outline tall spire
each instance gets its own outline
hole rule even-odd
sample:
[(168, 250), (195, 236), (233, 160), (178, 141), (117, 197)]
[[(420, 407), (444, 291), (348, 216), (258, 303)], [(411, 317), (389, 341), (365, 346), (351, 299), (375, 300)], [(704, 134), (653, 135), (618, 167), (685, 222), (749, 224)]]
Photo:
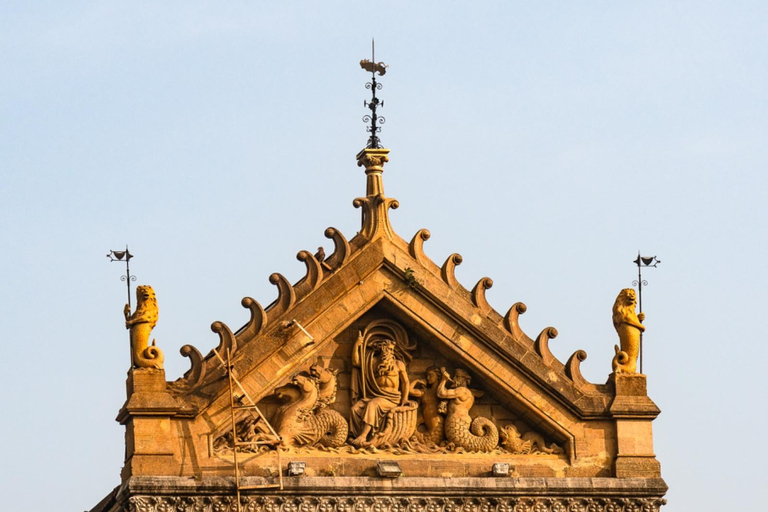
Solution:
[(376, 95), (376, 91), (382, 89), (382, 84), (377, 82), (376, 77), (377, 71), (381, 77), (386, 73), (387, 65), (382, 62), (375, 63), (375, 42), (372, 38), (372, 58), (370, 61), (366, 59), (360, 61), (361, 67), (365, 70), (371, 72), (371, 81), (367, 83), (365, 87), (371, 90), (372, 96), (371, 101), (364, 101), (364, 106), (372, 112), (363, 116), (363, 122), (371, 124), (366, 128), (370, 135), (366, 147), (370, 149), (377, 149), (382, 147), (378, 134), (381, 130), (380, 124), (384, 124), (387, 120), (382, 116), (378, 115), (377, 110), (379, 107), (383, 108), (384, 104)]
[(378, 115), (377, 109), (383, 106), (383, 102), (376, 95), (376, 90), (381, 90), (382, 86), (376, 79), (376, 73), (382, 76), (386, 73), (387, 65), (382, 62), (375, 62), (375, 44), (372, 39), (372, 60), (365, 59), (360, 61), (360, 66), (365, 70), (371, 73), (371, 81), (366, 84), (366, 88), (371, 90), (372, 96), (371, 101), (364, 101), (364, 106), (370, 110), (370, 114), (363, 116), (363, 122), (371, 124), (366, 128), (370, 135), (365, 148), (358, 153), (356, 157), (358, 165), (365, 168), (366, 178), (366, 196), (354, 200), (353, 205), (362, 209), (362, 225), (361, 234), (370, 240), (381, 235), (391, 238), (395, 235), (389, 222), (388, 213), (389, 208), (398, 208), (397, 200), (385, 197), (382, 177), (384, 164), (389, 160), (388, 156), (389, 150), (382, 147), (378, 134), (381, 129), (379, 125), (385, 123), (385, 117)]

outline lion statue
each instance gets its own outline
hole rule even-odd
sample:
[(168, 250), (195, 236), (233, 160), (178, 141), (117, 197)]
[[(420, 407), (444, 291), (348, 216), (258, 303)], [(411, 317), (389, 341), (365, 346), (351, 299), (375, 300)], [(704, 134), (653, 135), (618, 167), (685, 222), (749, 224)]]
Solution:
[(636, 373), (637, 361), (639, 353), (641, 336), (646, 327), (641, 324), (645, 317), (643, 313), (636, 314), (636, 293), (634, 289), (628, 287), (620, 292), (613, 307), (612, 321), (620, 340), (620, 346), (615, 346), (615, 355), (612, 362), (613, 372), (618, 373)]
[(150, 347), (148, 343), (150, 334), (157, 323), (158, 317), (158, 308), (155, 293), (151, 286), (141, 285), (136, 288), (137, 307), (132, 315), (130, 305), (126, 304), (124, 311), (126, 329), (130, 329), (130, 340), (133, 366), (137, 368), (150, 368), (163, 369), (164, 353), (156, 346), (154, 338)]

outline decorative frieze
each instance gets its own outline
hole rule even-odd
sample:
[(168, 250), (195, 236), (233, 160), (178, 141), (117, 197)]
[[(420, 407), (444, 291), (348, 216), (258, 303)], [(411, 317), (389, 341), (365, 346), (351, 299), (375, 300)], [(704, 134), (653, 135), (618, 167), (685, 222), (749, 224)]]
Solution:
[[(399, 497), (344, 496), (334, 497), (241, 496), (241, 508), (242, 512), (656, 512), (667, 503), (665, 499), (654, 497), (621, 498), (569, 497), (423, 497), (419, 496)], [(197, 496), (132, 496), (122, 510), (126, 512), (235, 512), (237, 508), (235, 496)]]

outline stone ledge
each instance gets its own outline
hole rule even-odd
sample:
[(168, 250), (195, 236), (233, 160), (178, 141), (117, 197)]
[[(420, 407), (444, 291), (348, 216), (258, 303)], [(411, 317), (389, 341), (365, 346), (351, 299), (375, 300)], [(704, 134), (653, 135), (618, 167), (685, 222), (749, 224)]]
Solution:
[[(668, 488), (662, 478), (502, 478), (496, 477), (478, 478), (474, 477), (454, 478), (420, 477), (401, 477), (394, 479), (370, 477), (284, 477), (284, 490), (272, 489), (258, 493), (248, 492), (249, 494), (292, 495), (312, 496), (321, 495), (331, 496), (352, 494), (359, 495), (435, 495), (446, 496), (450, 493), (463, 496), (476, 494), (484, 496), (505, 495), (556, 496), (596, 495), (605, 496), (663, 496)], [(141, 494), (162, 495), (195, 494), (204, 495), (230, 493), (233, 489), (233, 478), (211, 477), (199, 481), (189, 477), (146, 477), (139, 476), (130, 478), (121, 488), (119, 494)], [(241, 479), (241, 485), (257, 485), (277, 482), (275, 478), (247, 477)]]

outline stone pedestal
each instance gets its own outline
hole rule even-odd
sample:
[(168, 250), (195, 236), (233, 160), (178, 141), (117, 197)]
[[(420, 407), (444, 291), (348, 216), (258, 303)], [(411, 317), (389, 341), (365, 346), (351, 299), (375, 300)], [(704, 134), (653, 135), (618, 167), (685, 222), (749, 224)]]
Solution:
[(172, 430), (172, 418), (181, 411), (179, 404), (167, 391), (164, 369), (141, 368), (130, 371), (126, 382), (127, 398), (116, 419), (126, 427), (126, 458), (121, 474), (123, 481), (135, 475), (161, 475), (172, 474), (178, 470), (180, 457), (173, 451), (173, 447), (178, 446), (178, 434)]
[(646, 375), (641, 374), (620, 373), (610, 375), (609, 382), (615, 385), (615, 397), (610, 407), (610, 412), (616, 423), (617, 445), (617, 455), (614, 468), (615, 476), (619, 478), (660, 478), (660, 464), (656, 459), (653, 450), (652, 420), (661, 412), (647, 395)]

